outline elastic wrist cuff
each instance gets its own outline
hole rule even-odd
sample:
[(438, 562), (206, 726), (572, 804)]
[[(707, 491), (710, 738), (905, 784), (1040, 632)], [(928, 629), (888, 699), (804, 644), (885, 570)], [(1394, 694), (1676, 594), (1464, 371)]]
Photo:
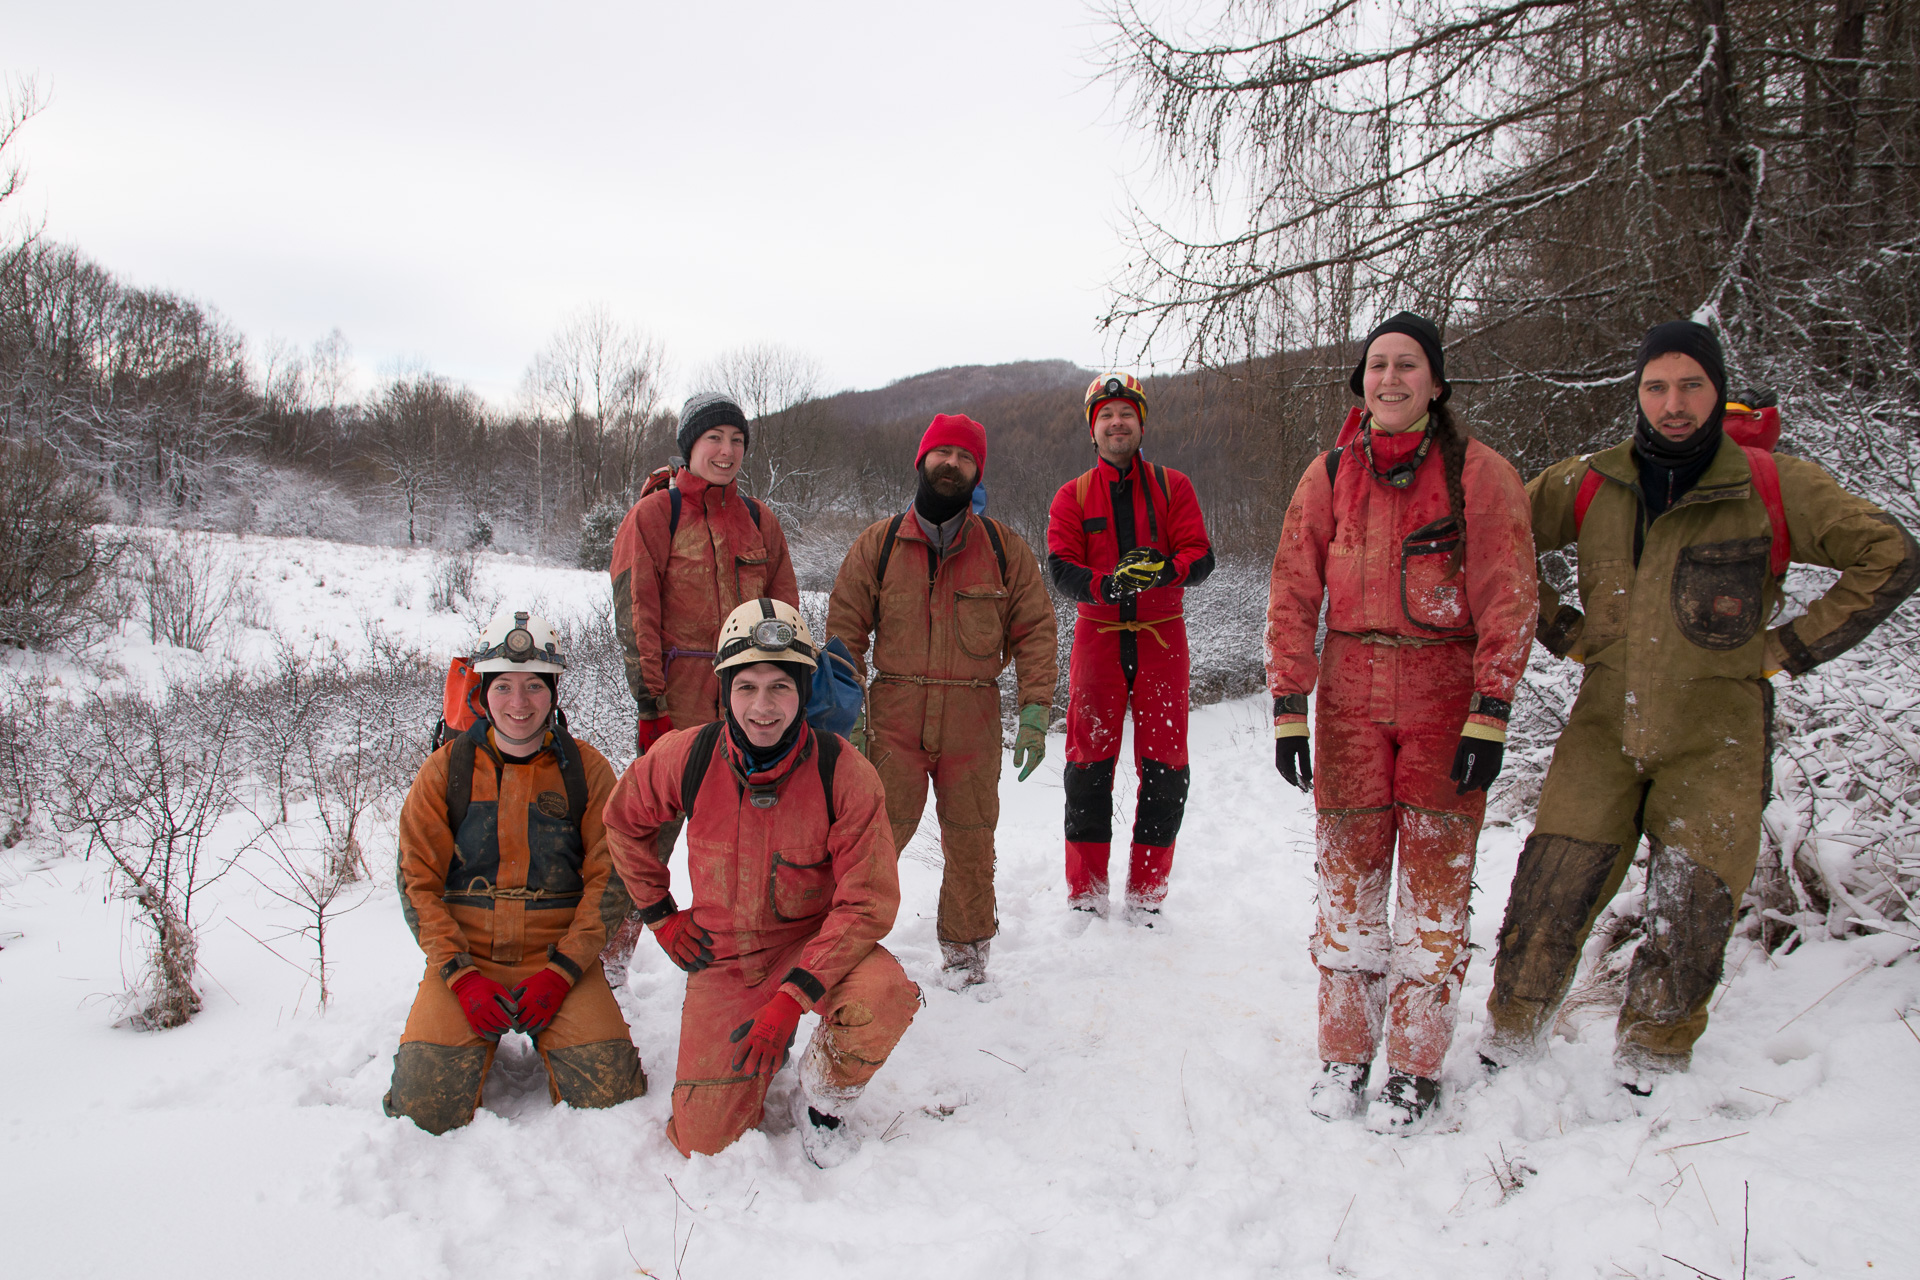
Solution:
[(1274, 727), (1274, 735), (1276, 739), (1297, 736), (1303, 737), (1310, 736), (1310, 728), (1304, 717), (1299, 719), (1277, 720)]
[(443, 980), (449, 983), (463, 970), (475, 967), (470, 954), (462, 952), (455, 955), (441, 967), (440, 973)]
[(583, 975), (581, 967), (559, 950), (556, 944), (549, 944), (547, 948), (547, 957), (550, 965), (558, 970), (572, 983), (577, 983)]
[(1506, 742), (1507, 732), (1504, 723), (1490, 723), (1480, 718), (1469, 718), (1463, 726), (1461, 736), (1497, 742)]
[(1468, 709), (1470, 716), (1476, 716), (1503, 724), (1510, 718), (1512, 705), (1511, 701), (1477, 693), (1470, 697)]
[(1276, 695), (1273, 700), (1273, 713), (1276, 720), (1289, 716), (1298, 716), (1304, 718), (1308, 712), (1308, 700), (1305, 694), (1295, 693), (1284, 695)]
[(825, 993), (825, 988), (818, 978), (803, 968), (797, 966), (787, 971), (782, 980), (783, 985), (791, 985), (803, 994), (808, 1007), (822, 999)]
[(678, 912), (677, 907), (669, 892), (651, 906), (639, 909), (638, 914), (643, 924), (651, 929)]
[(1792, 676), (1799, 676), (1817, 665), (1817, 661), (1809, 649), (1798, 636), (1791, 622), (1776, 628), (1775, 633), (1786, 658), (1785, 669)]

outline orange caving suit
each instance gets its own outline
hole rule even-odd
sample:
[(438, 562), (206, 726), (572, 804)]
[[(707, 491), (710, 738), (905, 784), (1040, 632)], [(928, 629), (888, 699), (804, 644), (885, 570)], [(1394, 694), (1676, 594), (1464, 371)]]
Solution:
[[(585, 1108), (610, 1106), (645, 1093), (646, 1081), (627, 1026), (596, 959), (608, 933), (626, 914), (630, 901), (609, 859), (602, 811), (615, 779), (605, 757), (585, 743), (549, 734), (540, 752), (523, 764), (502, 759), (488, 729), (485, 742), (474, 748), (471, 800), (457, 834), (449, 827), (448, 766), (460, 740), (443, 745), (424, 764), (405, 799), (400, 821), (398, 875), (403, 910), (427, 958), (426, 970), (403, 1032), (386, 1108), (437, 1134), (471, 1121), (495, 1047), (471, 1028), (450, 985), (473, 968), (510, 989), (542, 968), (554, 968), (573, 983), (553, 1022), (535, 1038), (554, 1100)], [(560, 751), (577, 750), (586, 785), (586, 803), (578, 823), (572, 822)]]
[[(1501, 728), (1530, 651), (1537, 600), (1527, 497), (1513, 465), (1478, 441), (1469, 441), (1463, 471), (1467, 533), (1462, 567), (1450, 573), (1456, 543), (1439, 449), (1432, 449), (1403, 490), (1375, 477), (1357, 441), (1331, 469), (1324, 453), (1306, 468), (1287, 512), (1272, 572), (1266, 643), (1276, 718), (1305, 725), (1306, 695), (1315, 691), (1314, 754), (1319, 920), (1311, 951), (1319, 970), (1319, 1046), (1324, 1062), (1368, 1063), (1376, 1053), (1384, 1014), (1390, 1071), (1436, 1078), (1452, 1036), (1458, 992), (1466, 971), (1471, 878), (1486, 793), (1459, 794), (1448, 773), (1468, 719)], [(1389, 469), (1412, 455), (1425, 431), (1371, 437), (1376, 465)], [(1323, 599), (1328, 607), (1326, 647), (1318, 662), (1313, 647)], [(1397, 840), (1400, 872), (1391, 934), (1388, 913)], [(1475, 695), (1498, 706), (1498, 716), (1469, 717)]]
[(693, 920), (712, 936), (713, 963), (688, 976), (668, 1137), (683, 1154), (719, 1152), (760, 1121), (770, 1079), (765, 1075), (741, 1076), (731, 1069), (737, 1047), (728, 1037), (779, 990), (822, 1017), (809, 1053), (819, 1060), (827, 1089), (851, 1100), (884, 1062), (919, 1007), (919, 992), (892, 955), (877, 944), (892, 928), (899, 903), (897, 867), (880, 781), (870, 764), (842, 742), (834, 772), (831, 822), (810, 727), (792, 752), (769, 772), (748, 776), (750, 785), (773, 788), (774, 804), (758, 808), (736, 778), (724, 729), (692, 804), (682, 803), (681, 786), (698, 731), (676, 731), (665, 736), (618, 781), (605, 812), (613, 860), (649, 918), (671, 907), (669, 868), (657, 852), (656, 831), (668, 821), (687, 813)]
[[(974, 943), (997, 933), (994, 869), (1002, 748), (998, 677), (1012, 659), (1016, 667), (1019, 705), (1050, 706), (1057, 677), (1056, 620), (1033, 553), (1011, 529), (969, 512), (948, 550), (938, 553), (912, 510), (869, 527), (855, 540), (839, 572), (831, 598), (827, 627), (859, 663), (872, 641), (874, 677), (869, 692), (869, 752), (885, 788), (894, 845), (903, 849), (917, 828), (932, 779), (945, 864), (938, 910), (938, 938), (949, 943)], [(891, 530), (884, 582), (876, 575)], [(1004, 574), (991, 535), (997, 535), (1006, 563)]]

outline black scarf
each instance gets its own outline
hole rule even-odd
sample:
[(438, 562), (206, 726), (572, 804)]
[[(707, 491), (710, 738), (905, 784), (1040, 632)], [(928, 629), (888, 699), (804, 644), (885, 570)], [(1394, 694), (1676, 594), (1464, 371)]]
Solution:
[(923, 469), (919, 474), (919, 481), (913, 505), (916, 511), (931, 524), (937, 527), (946, 524), (969, 506), (972, 499), (972, 489), (964, 489), (957, 496), (949, 497), (938, 492), (931, 483), (926, 473)]

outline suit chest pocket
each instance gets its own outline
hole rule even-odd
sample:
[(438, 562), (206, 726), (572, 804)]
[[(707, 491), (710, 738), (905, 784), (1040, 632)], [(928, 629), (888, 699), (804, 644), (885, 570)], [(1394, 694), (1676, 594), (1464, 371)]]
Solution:
[(782, 921), (796, 921), (812, 919), (825, 913), (830, 907), (833, 894), (832, 860), (824, 848), (811, 849), (779, 851), (773, 852), (768, 884), (769, 905), (775, 917)]
[(742, 602), (765, 597), (771, 572), (771, 555), (763, 548), (757, 548), (745, 554), (736, 556), (737, 589)]
[(1674, 572), (1671, 603), (1675, 621), (1684, 638), (1701, 647), (1714, 650), (1736, 649), (1751, 640), (1759, 631), (1771, 540), (1767, 537), (1756, 537), (1682, 547)]
[(956, 636), (960, 649), (970, 657), (987, 660), (1000, 656), (1005, 633), (1003, 613), (1009, 594), (1004, 588), (980, 587), (956, 590), (954, 607)]
[(1430, 631), (1454, 631), (1468, 626), (1471, 620), (1465, 597), (1463, 576), (1454, 566), (1454, 557), (1460, 546), (1459, 522), (1449, 515), (1424, 526), (1403, 539), (1401, 547), (1401, 599), (1404, 617), (1416, 627)]

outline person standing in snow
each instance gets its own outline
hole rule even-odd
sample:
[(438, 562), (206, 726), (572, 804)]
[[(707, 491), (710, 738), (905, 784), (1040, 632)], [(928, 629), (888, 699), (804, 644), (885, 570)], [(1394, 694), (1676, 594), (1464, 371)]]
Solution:
[[(1535, 582), (1525, 492), (1512, 464), (1464, 432), (1449, 410), (1441, 335), (1425, 318), (1401, 311), (1371, 332), (1349, 382), (1365, 409), (1349, 442), (1309, 463), (1290, 501), (1272, 571), (1265, 643), (1279, 773), (1315, 798), (1319, 916), (1311, 950), (1319, 972), (1319, 1046), (1323, 1067), (1308, 1100), (1312, 1113), (1327, 1120), (1358, 1115), (1384, 1024), (1389, 1076), (1367, 1119), (1379, 1131), (1418, 1128), (1434, 1105), (1468, 960), (1468, 915), (1476, 848), (1488, 788), (1501, 768), (1506, 719), (1532, 643)], [(1315, 638), (1324, 602), (1329, 630), (1317, 660)], [(1314, 727), (1309, 736), (1307, 695), (1316, 692)], [(1388, 902), (1396, 877), (1398, 884), (1391, 930)]]
[(1203, 584), (1216, 564), (1193, 484), (1183, 473), (1150, 463), (1142, 454), (1148, 405), (1142, 385), (1130, 375), (1112, 372), (1094, 379), (1085, 396), (1085, 413), (1097, 457), (1094, 468), (1060, 487), (1050, 507), (1048, 538), (1050, 576), (1057, 591), (1078, 603), (1069, 667), (1065, 785), (1065, 862), (1070, 907), (1104, 916), (1108, 911), (1113, 782), (1126, 714), (1132, 706), (1138, 790), (1126, 892), (1130, 919), (1150, 925), (1162, 906), (1190, 780), (1187, 740), (1190, 668), (1183, 590)]
[(645, 1094), (647, 1081), (624, 1019), (596, 959), (610, 929), (623, 918), (630, 901), (611, 871), (602, 811), (614, 786), (614, 773), (601, 753), (570, 735), (556, 716), (557, 682), (566, 665), (553, 627), (535, 614), (502, 611), (477, 642), (471, 668), (481, 675), (485, 718), (435, 751), (417, 774), (400, 818), (398, 874), (403, 911), (428, 961), (402, 1036), (384, 1109), (438, 1135), (471, 1121), (498, 1039), (510, 1029), (530, 1034), (546, 1067), (552, 1099), (578, 1107), (609, 1107)]
[[(605, 808), (612, 857), (660, 946), (688, 975), (668, 1138), (683, 1155), (718, 1153), (760, 1121), (771, 1079), (784, 1063), (803, 1013), (818, 1011), (821, 1021), (800, 1062), (795, 1122), (808, 1158), (823, 1168), (840, 1163), (858, 1147), (858, 1138), (845, 1117), (918, 1011), (920, 991), (878, 941), (890, 931), (899, 905), (897, 863), (880, 780), (872, 766), (835, 735), (815, 732), (803, 718), (819, 654), (796, 608), (763, 598), (736, 608), (719, 634), (714, 666), (724, 698), (725, 720), (668, 734), (623, 774)], [(685, 815), (693, 900), (684, 910), (675, 903), (658, 830)]]
[[(1920, 548), (1892, 515), (1846, 491), (1813, 462), (1740, 444), (1725, 431), (1727, 376), (1719, 339), (1701, 324), (1676, 320), (1650, 330), (1635, 366), (1639, 415), (1633, 437), (1607, 450), (1554, 464), (1529, 484), (1535, 547), (1543, 553), (1577, 542), (1580, 610), (1542, 583), (1539, 638), (1554, 654), (1583, 662), (1582, 684), (1543, 784), (1534, 831), (1522, 849), (1500, 935), (1482, 1057), (1495, 1070), (1541, 1053), (1596, 916), (1621, 885), (1643, 834), (1649, 842), (1644, 938), (1634, 954), (1616, 1030), (1615, 1067), (1625, 1088), (1647, 1094), (1660, 1073), (1686, 1070), (1721, 970), (1736, 911), (1758, 861), (1761, 812), (1771, 792), (1774, 674), (1798, 676), (1856, 644), (1920, 585)], [(1805, 612), (1769, 630), (1764, 625), (1783, 605), (1782, 575), (1789, 559), (1840, 570), (1840, 577)]]
[[(738, 404), (722, 393), (705, 392), (691, 396), (681, 408), (677, 444), (684, 462), (669, 485), (636, 501), (615, 534), (610, 569), (616, 628), (622, 648), (627, 680), (638, 711), (636, 753), (642, 755), (670, 729), (698, 727), (721, 718), (720, 691), (708, 647), (726, 617), (743, 602), (766, 596), (797, 607), (800, 597), (785, 538), (777, 518), (765, 505), (738, 492), (737, 478), (751, 440), (748, 420)], [(643, 928), (632, 918), (613, 934), (604, 961), (620, 979)], [(663, 862), (679, 837), (677, 820), (661, 828)]]
[(864, 660), (871, 639), (874, 667), (864, 748), (884, 783), (895, 849), (904, 848), (918, 827), (930, 779), (934, 788), (944, 862), (937, 928), (946, 981), (956, 988), (984, 982), (990, 942), (997, 931), (994, 874), (1001, 752), (999, 676), (1011, 659), (1016, 665), (1021, 710), (1013, 757), (1023, 782), (1042, 761), (1057, 667), (1055, 617), (1035, 557), (1025, 542), (1009, 528), (970, 509), (983, 476), (988, 446), (984, 426), (961, 414), (935, 416), (918, 447), (918, 488), (909, 511), (872, 524), (854, 541), (836, 579), (827, 620), (828, 635), (843, 642), (856, 663)]

